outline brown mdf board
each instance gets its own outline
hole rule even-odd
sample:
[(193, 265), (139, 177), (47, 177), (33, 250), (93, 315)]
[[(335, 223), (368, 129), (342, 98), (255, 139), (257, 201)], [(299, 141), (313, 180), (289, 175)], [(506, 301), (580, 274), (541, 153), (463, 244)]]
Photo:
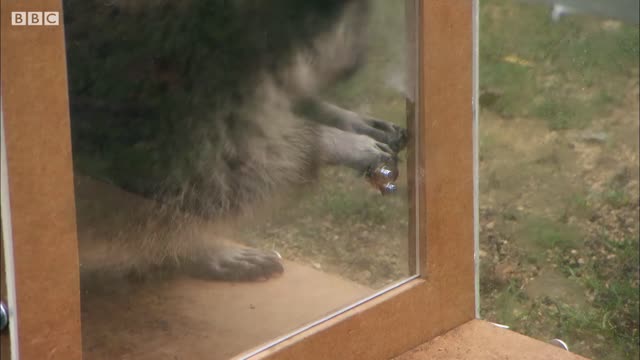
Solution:
[(479, 320), (473, 320), (393, 359), (395, 360), (447, 360), (451, 359), (462, 360), (489, 360), (508, 359), (531, 360), (545, 360), (549, 359), (560, 360), (586, 360), (586, 358), (547, 343), (542, 342), (506, 329), (500, 328), (490, 323)]
[(63, 360), (81, 360), (81, 345), (78, 262), (75, 219), (64, 40), (62, 25), (54, 26), (11, 26), (11, 12), (48, 11), (62, 12), (61, 0), (2, 1), (1, 5), (1, 85), (3, 118), (6, 146), (8, 184), (12, 232), (17, 308), (12, 310), (17, 314), (19, 353), (20, 360), (58, 359)]
[(475, 318), (474, 276), (473, 145), (473, 2), (466, 0), (425, 0), (419, 2), (418, 11), (420, 18), (418, 28), (419, 60), (416, 161), (415, 192), (417, 196), (417, 224), (417, 231), (420, 278), (406, 284), (292, 338), (258, 355), (259, 359), (389, 359)]

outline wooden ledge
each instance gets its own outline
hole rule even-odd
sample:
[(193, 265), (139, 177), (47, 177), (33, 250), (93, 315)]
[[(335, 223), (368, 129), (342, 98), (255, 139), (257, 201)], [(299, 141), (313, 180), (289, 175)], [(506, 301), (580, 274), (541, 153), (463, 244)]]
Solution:
[(128, 285), (122, 282), (106, 284), (98, 291), (83, 292), (82, 319), (84, 355), (87, 359), (100, 360), (123, 359), (127, 360), (226, 359), (283, 335), (371, 294), (374, 290), (317, 270), (291, 262), (285, 262), (286, 271), (280, 278), (254, 283), (226, 283), (183, 278), (137, 285)]
[[(232, 283), (200, 280), (184, 277), (151, 280), (137, 283), (124, 280), (97, 280), (82, 287), (82, 324), (84, 357), (94, 360), (122, 360), (226, 359), (275, 339), (366, 297), (373, 294), (375, 290), (331, 274), (325, 273), (297, 263), (284, 261), (285, 271), (281, 277), (262, 282)], [(125, 217), (112, 215), (122, 213), (122, 209), (129, 209), (128, 216), (135, 216), (137, 208), (144, 210), (148, 200), (83, 176), (77, 176), (75, 180), (79, 214), (78, 229), (86, 244), (92, 243), (92, 237), (100, 243), (100, 237), (108, 237), (113, 229), (130, 229), (129, 225), (120, 223)], [(202, 236), (217, 237), (216, 228), (202, 224)]]
[(405, 353), (393, 360), (454, 360), (487, 360), (491, 359), (510, 360), (585, 360), (585, 358), (557, 347), (531, 338), (506, 329), (502, 329), (488, 322), (480, 320), (473, 320)]

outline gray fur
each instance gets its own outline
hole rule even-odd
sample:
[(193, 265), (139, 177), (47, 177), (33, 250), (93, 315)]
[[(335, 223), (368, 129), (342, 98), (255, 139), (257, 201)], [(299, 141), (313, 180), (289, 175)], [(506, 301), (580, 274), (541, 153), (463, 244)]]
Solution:
[[(215, 56), (200, 72), (202, 78), (189, 79), (172, 63), (156, 65), (155, 59), (145, 66), (145, 57), (122, 65), (122, 69), (109, 74), (108, 59), (99, 59), (85, 48), (101, 49), (116, 46), (111, 40), (98, 39), (94, 45), (86, 40), (87, 23), (75, 20), (74, 6), (89, 6), (84, 11), (117, 11), (113, 22), (134, 17), (168, 7), (170, 16), (189, 14), (189, 9), (205, 0), (186, 1), (173, 8), (170, 0), (153, 2), (120, 0), (110, 3), (75, 1), (66, 2), (67, 36), (76, 170), (76, 189), (81, 265), (86, 273), (145, 273), (161, 267), (179, 268), (201, 277), (228, 280), (252, 280), (266, 278), (283, 271), (279, 258), (271, 253), (239, 247), (225, 239), (230, 226), (265, 203), (273, 204), (279, 193), (312, 182), (319, 167), (327, 165), (347, 166), (361, 173), (384, 162), (395, 162), (397, 153), (406, 145), (406, 131), (385, 121), (367, 117), (319, 100), (316, 94), (353, 72), (364, 60), (367, 0), (350, 0), (338, 5), (328, 28), (303, 39), (293, 39), (273, 65), (269, 54), (249, 68), (238, 70), (237, 88), (208, 88), (206, 80), (228, 70), (217, 63)], [(127, 128), (137, 121), (149, 124), (168, 122), (175, 130), (151, 136), (144, 134), (127, 145), (131, 149), (121, 155), (115, 150), (96, 149), (96, 139), (103, 141), (101, 129), (113, 126)], [(118, 91), (105, 91), (99, 82), (122, 74), (131, 71), (122, 81), (130, 81), (132, 75), (166, 90), (166, 104), (142, 92), (123, 97)], [(172, 90), (177, 94), (187, 88), (189, 106), (176, 103), (175, 119), (157, 110), (160, 106), (173, 106)], [(260, 8), (261, 2), (238, 1), (230, 3), (232, 13), (243, 14), (244, 6)], [(141, 153), (150, 160), (140, 162), (142, 168), (131, 162), (132, 154), (147, 148), (155, 149)], [(80, 71), (88, 61), (104, 71), (88, 76)], [(103, 142), (117, 150), (119, 138), (114, 135)], [(96, 84), (89, 83), (88, 77), (99, 79)], [(116, 186), (106, 185), (95, 177)], [(257, 36), (264, 36), (257, 27)]]

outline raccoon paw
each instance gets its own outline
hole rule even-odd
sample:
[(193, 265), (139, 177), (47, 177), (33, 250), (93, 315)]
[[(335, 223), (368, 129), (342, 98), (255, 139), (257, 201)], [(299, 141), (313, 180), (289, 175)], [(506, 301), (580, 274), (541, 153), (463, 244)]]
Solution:
[(211, 253), (196, 260), (191, 263), (188, 269), (189, 273), (195, 277), (213, 280), (232, 281), (256, 281), (265, 280), (283, 273), (284, 269), (281, 263), (280, 256), (274, 252), (268, 252), (252, 248), (234, 247), (228, 247)]
[(371, 118), (364, 120), (368, 127), (375, 129), (369, 133), (376, 134), (376, 136), (372, 136), (377, 140), (386, 144), (396, 153), (404, 149), (408, 141), (408, 134), (407, 130), (392, 123), (387, 121)]
[(350, 150), (348, 154), (349, 160), (345, 163), (349, 166), (364, 174), (372, 168), (374, 168), (381, 164), (396, 164), (397, 160), (397, 154), (389, 145), (375, 140), (369, 137), (361, 135), (356, 135), (350, 144)]

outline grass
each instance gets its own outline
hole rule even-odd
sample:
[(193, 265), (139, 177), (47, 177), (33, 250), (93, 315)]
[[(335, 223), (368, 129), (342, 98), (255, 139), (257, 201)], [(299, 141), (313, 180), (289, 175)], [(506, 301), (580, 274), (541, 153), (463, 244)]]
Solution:
[(624, 186), (626, 183), (626, 179), (628, 176), (628, 169), (625, 170), (616, 175), (607, 185), (607, 188), (601, 195), (605, 202), (614, 208), (617, 209), (632, 205), (632, 199), (627, 191)]
[[(551, 24), (548, 7), (507, 0), (482, 0), (480, 10), (480, 86), (481, 94), (480, 145), (481, 215), (484, 198), (491, 198), (493, 206), (484, 214), (492, 227), (481, 232), (481, 248), (489, 253), (481, 264), (481, 314), (489, 320), (509, 325), (515, 330), (545, 341), (555, 338), (564, 339), (573, 351), (595, 359), (639, 359), (640, 296), (638, 287), (640, 272), (637, 193), (631, 191), (629, 185), (637, 179), (638, 160), (615, 156), (624, 145), (633, 150), (637, 143), (621, 143), (635, 140), (615, 136), (613, 121), (604, 123), (603, 127), (594, 127), (617, 112), (625, 111), (624, 116), (636, 122), (637, 99), (629, 106), (630, 83), (637, 87), (639, 68), (639, 27), (613, 23), (585, 16), (572, 16)], [(522, 133), (502, 136), (499, 131), (485, 132), (483, 124), (500, 117), (502, 126), (508, 126), (512, 119), (539, 123), (549, 131), (545, 134), (531, 131), (534, 127), (522, 127)], [(569, 135), (583, 129), (607, 133), (607, 142), (576, 149)], [(514, 153), (533, 137), (541, 138), (553, 133), (560, 141), (530, 147), (524, 152)], [(595, 168), (587, 170), (580, 164), (580, 150), (587, 156), (608, 155), (610, 160), (596, 163)], [(529, 291), (533, 284), (546, 276), (562, 281), (546, 283), (541, 295)], [(499, 273), (499, 264), (506, 264), (515, 270), (507, 279)], [(531, 161), (546, 148), (553, 156), (540, 157), (540, 161)], [(611, 168), (623, 168), (615, 176), (606, 175)], [(565, 293), (558, 296), (557, 287), (564, 287)]]
[[(532, 301), (510, 287), (506, 288), (498, 298), (497, 306), (506, 306), (499, 315), (511, 324), (515, 324), (518, 330), (540, 336), (544, 334), (548, 339), (552, 336), (560, 338), (574, 345), (572, 350), (588, 354), (598, 359), (630, 359), (639, 357), (638, 346), (640, 339), (638, 331), (639, 322), (638, 301), (638, 239), (628, 239), (622, 242), (598, 241), (582, 251), (581, 258), (594, 259), (583, 264), (569, 261), (560, 253), (555, 253), (553, 262), (564, 265), (560, 267), (567, 277), (582, 285), (589, 302), (580, 305), (570, 304), (557, 299), (545, 298), (538, 301)], [(514, 314), (505, 314), (510, 308), (524, 309)], [(603, 257), (600, 253), (603, 247), (607, 249), (608, 255)], [(511, 303), (504, 303), (504, 298), (510, 299)]]
[(557, 249), (562, 251), (566, 251), (580, 246), (582, 236), (576, 228), (552, 220), (540, 218), (534, 218), (524, 221), (522, 226), (521, 235), (526, 243), (535, 245), (538, 249), (543, 250)]
[(523, 309), (520, 304), (526, 297), (525, 293), (521, 290), (521, 283), (516, 280), (510, 280), (506, 288), (495, 298), (495, 304), (498, 309), (498, 316), (504, 324), (516, 324), (523, 321)]
[(384, 224), (389, 222), (390, 218), (387, 212), (387, 204), (381, 203), (380, 199), (369, 197), (364, 197), (358, 198), (342, 193), (335, 193), (324, 196), (318, 205), (323, 212), (330, 214), (340, 221), (345, 222), (356, 220), (357, 221), (364, 219), (371, 222), (379, 224)]
[[(638, 346), (640, 339), (638, 332), (640, 303), (638, 299), (638, 274), (639, 255), (638, 240), (629, 238), (621, 242), (615, 242), (608, 240), (599, 240), (587, 247), (580, 247), (580, 253), (576, 256), (582, 259), (593, 259), (586, 262), (576, 261), (573, 255), (567, 256), (567, 251), (553, 251), (548, 259), (542, 260), (535, 258), (534, 263), (545, 262), (556, 264), (568, 280), (579, 286), (585, 292), (574, 296), (588, 298), (585, 303), (572, 303), (570, 297), (562, 298), (547, 296), (535, 298), (529, 297), (523, 290), (522, 280), (517, 278), (510, 279), (506, 285), (485, 284), (482, 296), (487, 297), (489, 292), (497, 290), (489, 307), (496, 308), (492, 320), (512, 326), (514, 330), (546, 340), (558, 337), (570, 344), (572, 351), (599, 359), (630, 359), (639, 357)], [(545, 228), (534, 232), (539, 239), (544, 238), (544, 245), (561, 242), (563, 238), (573, 239), (573, 232), (555, 229), (549, 230)]]
[(595, 213), (595, 209), (593, 207), (593, 202), (594, 201), (590, 200), (588, 192), (582, 190), (571, 195), (568, 199), (566, 207), (562, 216), (562, 222), (565, 224), (570, 216), (576, 216), (582, 219), (588, 219), (592, 218)]
[(598, 20), (578, 17), (564, 19), (552, 25), (547, 7), (535, 6), (504, 0), (483, 0), (481, 4), (480, 66), (481, 90), (501, 94), (488, 108), (506, 117), (532, 117), (543, 121), (553, 130), (587, 127), (594, 118), (604, 115), (619, 104), (624, 95), (617, 83), (638, 75), (632, 71), (638, 68), (638, 28), (627, 26), (604, 31)]
[(619, 208), (624, 207), (631, 204), (631, 199), (624, 190), (618, 189), (610, 189), (605, 191), (603, 195), (606, 202), (615, 208)]

